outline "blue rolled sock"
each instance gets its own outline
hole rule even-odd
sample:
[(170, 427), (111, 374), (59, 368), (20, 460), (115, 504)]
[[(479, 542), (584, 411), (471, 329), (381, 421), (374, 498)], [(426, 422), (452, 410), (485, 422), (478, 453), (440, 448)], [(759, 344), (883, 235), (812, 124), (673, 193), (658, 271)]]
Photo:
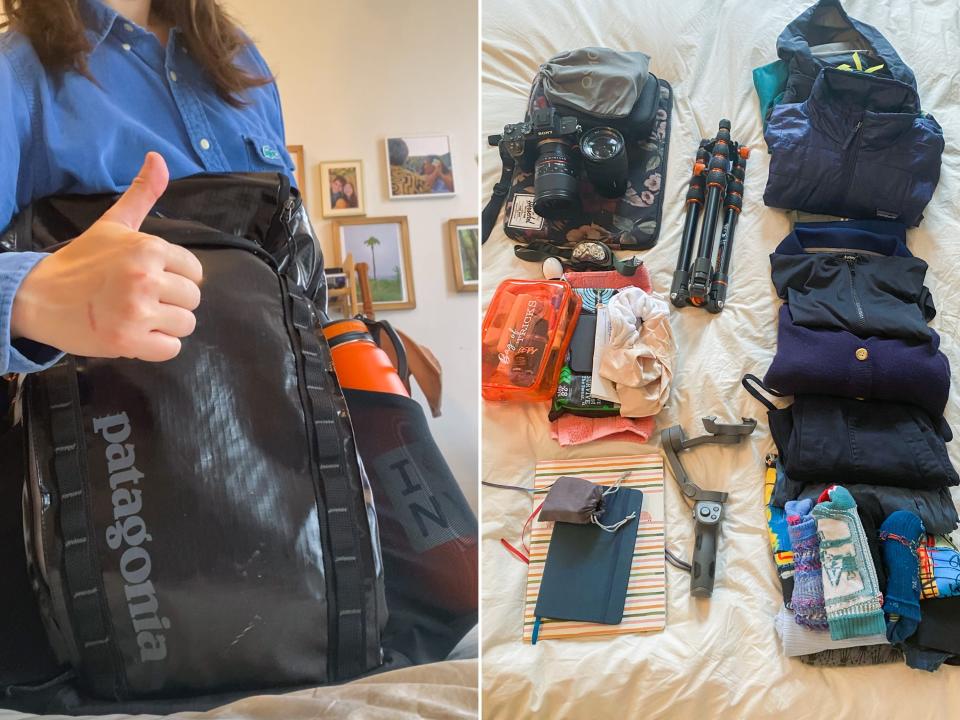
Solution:
[(891, 514), (881, 525), (879, 534), (882, 554), (887, 573), (887, 584), (883, 609), (887, 617), (887, 638), (893, 645), (902, 642), (916, 633), (921, 617), (918, 549), (924, 535), (924, 527), (919, 517), (908, 511), (898, 510)]

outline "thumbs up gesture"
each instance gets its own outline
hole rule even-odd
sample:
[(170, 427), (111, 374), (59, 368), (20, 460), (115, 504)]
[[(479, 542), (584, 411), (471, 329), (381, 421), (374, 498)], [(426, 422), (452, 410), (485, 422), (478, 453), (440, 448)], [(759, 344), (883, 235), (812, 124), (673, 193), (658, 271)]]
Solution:
[(151, 151), (130, 187), (101, 218), (65, 247), (40, 261), (23, 280), (14, 300), (11, 327), (11, 338), (27, 338), (73, 354), (91, 357), (123, 357), (162, 362), (176, 356), (181, 348), (181, 339), (193, 333), (196, 321), (193, 311), (199, 306), (202, 265), (194, 254), (185, 249), (139, 231), (140, 226), (166, 188), (170, 174), (161, 155)]

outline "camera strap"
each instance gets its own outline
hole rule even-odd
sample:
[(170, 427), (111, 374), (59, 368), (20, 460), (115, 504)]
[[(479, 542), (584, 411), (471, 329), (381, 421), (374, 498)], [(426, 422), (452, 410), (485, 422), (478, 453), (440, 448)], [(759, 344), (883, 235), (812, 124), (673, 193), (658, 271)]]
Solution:
[[(490, 197), (481, 214), (481, 245), (486, 242), (496, 222), (511, 187), (513, 174), (516, 162), (513, 157), (508, 154), (501, 144), (500, 153), (502, 164), (501, 176), (494, 186)], [(499, 136), (495, 136), (497, 144), (499, 144)]]
[(622, 260), (618, 259), (610, 248), (602, 242), (590, 240), (578, 243), (572, 248), (564, 248), (545, 241), (534, 241), (524, 245), (514, 245), (515, 256), (522, 260), (534, 262), (542, 262), (549, 258), (557, 258), (565, 269), (577, 271), (606, 270), (612, 269), (625, 276), (633, 276), (642, 262), (637, 256)]

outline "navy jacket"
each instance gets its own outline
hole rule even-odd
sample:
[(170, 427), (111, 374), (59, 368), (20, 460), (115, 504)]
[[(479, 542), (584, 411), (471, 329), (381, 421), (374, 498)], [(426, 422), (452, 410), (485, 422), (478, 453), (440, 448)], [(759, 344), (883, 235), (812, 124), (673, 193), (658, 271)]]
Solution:
[(937, 314), (929, 291), (924, 285), (927, 263), (911, 255), (904, 242), (905, 230), (903, 224), (877, 221), (839, 221), (824, 223), (799, 223), (770, 256), (773, 283), (779, 296), (789, 303), (793, 321), (803, 327), (842, 329), (862, 338), (873, 336), (905, 339), (917, 342), (929, 341), (932, 333), (926, 323)]
[(912, 70), (906, 66), (892, 46), (876, 28), (847, 15), (839, 0), (819, 0), (790, 23), (782, 32), (777, 41), (778, 57), (788, 65), (788, 75), (782, 99), (777, 102), (800, 103), (809, 97), (812, 85), (822, 69), (844, 63), (855, 66), (852, 54), (856, 50), (864, 69), (882, 65), (875, 73), (881, 76), (894, 78), (916, 89), (916, 82)]
[(923, 408), (935, 418), (942, 416), (947, 402), (950, 384), (950, 365), (946, 356), (939, 350), (940, 338), (932, 329), (930, 341), (916, 343), (901, 339), (873, 337), (862, 338), (842, 329), (810, 329), (794, 322), (789, 305), (784, 304), (780, 309), (777, 352), (763, 382), (784, 395), (816, 394), (914, 404)]
[(790, 407), (778, 408), (761, 392), (773, 393), (750, 374), (743, 378), (744, 387), (768, 408), (768, 423), (785, 472), (791, 480), (806, 485), (825, 482), (858, 483), (915, 489), (933, 489), (960, 484), (960, 479), (948, 456), (945, 443), (952, 439), (952, 431), (942, 417), (935, 419), (917, 405), (851, 399), (820, 395), (797, 395)]
[(909, 226), (917, 226), (939, 180), (944, 142), (941, 127), (931, 115), (922, 114), (916, 90), (906, 83), (869, 74), (828, 68), (821, 71), (807, 100), (800, 103), (778, 105), (771, 114), (764, 134), (771, 156), (764, 201), (768, 206), (852, 218), (900, 220)]

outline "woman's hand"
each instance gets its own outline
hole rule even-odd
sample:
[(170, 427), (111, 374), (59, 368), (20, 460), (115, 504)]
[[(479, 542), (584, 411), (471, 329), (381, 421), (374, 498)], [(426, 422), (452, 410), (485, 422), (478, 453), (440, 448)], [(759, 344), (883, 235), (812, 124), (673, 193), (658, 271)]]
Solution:
[(168, 184), (169, 174), (161, 155), (150, 152), (133, 183), (110, 210), (67, 246), (40, 261), (22, 282), (13, 302), (11, 338), (27, 338), (72, 354), (91, 357), (123, 357), (162, 362), (177, 356), (181, 347), (180, 339), (194, 332), (196, 321), (193, 311), (199, 306), (202, 266), (194, 254), (161, 238), (139, 232), (139, 227)]

